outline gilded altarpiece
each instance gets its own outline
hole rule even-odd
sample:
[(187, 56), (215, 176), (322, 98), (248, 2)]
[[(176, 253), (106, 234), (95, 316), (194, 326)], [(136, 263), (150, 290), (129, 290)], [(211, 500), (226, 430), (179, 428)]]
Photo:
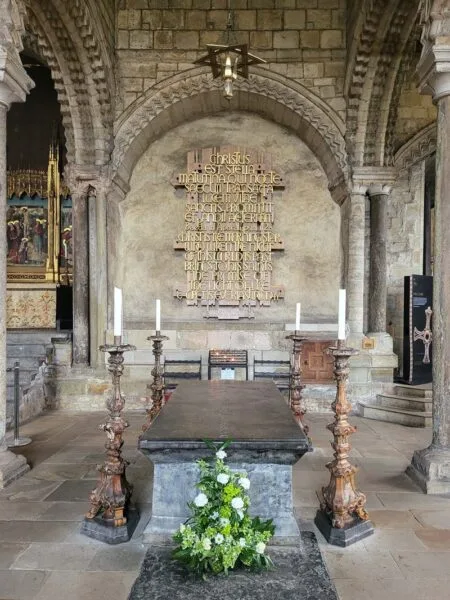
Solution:
[(173, 295), (180, 299), (185, 298), (188, 305), (199, 305), (205, 307), (204, 316), (225, 319), (252, 318), (255, 306), (267, 306), (284, 296), (284, 287), (273, 283), (272, 252), (283, 250), (283, 243), (279, 234), (274, 230), (275, 210), (275, 193), (285, 188), (282, 178), (273, 168), (271, 157), (258, 150), (231, 146), (223, 146), (190, 151), (187, 156), (187, 171), (177, 175), (174, 185), (185, 190), (184, 231), (180, 232), (173, 248), (184, 251), (184, 266), (186, 281), (177, 285)]
[(56, 287), (61, 283), (70, 283), (71, 278), (72, 250), (71, 201), (69, 192), (61, 184), (59, 172), (59, 157), (57, 152), (51, 147), (47, 171), (28, 169), (8, 171), (7, 176), (8, 193), (6, 222), (7, 232), (7, 328), (56, 328)]

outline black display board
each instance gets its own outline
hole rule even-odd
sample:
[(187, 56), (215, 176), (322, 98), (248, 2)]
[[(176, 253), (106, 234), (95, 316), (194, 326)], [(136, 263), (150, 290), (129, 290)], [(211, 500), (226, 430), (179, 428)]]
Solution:
[(404, 313), (403, 378), (406, 383), (414, 385), (432, 382), (432, 332), (433, 284), (433, 276), (415, 275), (404, 277)]

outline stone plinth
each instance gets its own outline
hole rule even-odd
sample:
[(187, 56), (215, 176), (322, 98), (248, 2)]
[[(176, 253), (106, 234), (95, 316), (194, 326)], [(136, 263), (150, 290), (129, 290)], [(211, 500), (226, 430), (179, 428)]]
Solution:
[(148, 540), (169, 541), (173, 533), (190, 514), (187, 505), (198, 492), (195, 485), (200, 476), (195, 461), (212, 455), (203, 440), (208, 439), (220, 443), (230, 437), (233, 441), (227, 450), (227, 464), (233, 469), (247, 471), (251, 484), (249, 492), (251, 503), (251, 514), (273, 519), (276, 527), (274, 543), (290, 543), (300, 535), (294, 515), (292, 497), (292, 467), (309, 449), (309, 442), (294, 420), (291, 412), (274, 384), (270, 383), (209, 381), (205, 382), (187, 382), (180, 384), (154, 423), (140, 439), (139, 448), (155, 464), (152, 509), (152, 516), (143, 536)]

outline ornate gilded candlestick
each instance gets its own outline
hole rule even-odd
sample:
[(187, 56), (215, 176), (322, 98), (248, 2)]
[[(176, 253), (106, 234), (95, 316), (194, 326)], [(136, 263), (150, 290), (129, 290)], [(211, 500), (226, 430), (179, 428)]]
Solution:
[(314, 522), (330, 544), (345, 547), (372, 534), (374, 530), (365, 508), (366, 498), (364, 494), (356, 490), (355, 477), (357, 470), (348, 460), (350, 449), (349, 436), (356, 431), (356, 427), (350, 425), (347, 419), (348, 414), (352, 407), (346, 396), (346, 387), (349, 374), (349, 359), (358, 352), (345, 346), (345, 341), (338, 340), (337, 345), (329, 348), (327, 352), (334, 357), (334, 373), (337, 385), (336, 398), (332, 405), (335, 415), (334, 422), (326, 427), (333, 433), (334, 439), (332, 446), (334, 450), (334, 460), (326, 465), (330, 472), (330, 482), (327, 487), (322, 488), (322, 496), (320, 508), (317, 512)]
[(138, 522), (139, 515), (135, 508), (130, 506), (131, 492), (132, 488), (126, 478), (125, 470), (128, 463), (121, 455), (123, 443), (122, 435), (128, 424), (121, 414), (125, 404), (125, 398), (120, 389), (120, 378), (123, 372), (124, 352), (136, 350), (134, 346), (128, 345), (122, 345), (120, 336), (115, 336), (114, 344), (101, 346), (100, 351), (109, 353), (108, 362), (108, 370), (112, 375), (113, 388), (109, 394), (106, 403), (109, 415), (105, 423), (98, 427), (106, 432), (107, 440), (105, 444), (106, 452), (106, 459), (103, 465), (97, 467), (100, 473), (100, 477), (96, 488), (90, 494), (91, 507), (82, 523), (81, 532), (89, 536), (111, 544), (115, 544), (128, 541), (131, 537)]
[(163, 372), (161, 364), (161, 360), (163, 341), (170, 339), (166, 336), (161, 335), (160, 331), (156, 331), (155, 335), (147, 337), (148, 340), (152, 341), (153, 345), (154, 365), (151, 372), (153, 379), (152, 383), (147, 385), (147, 388), (151, 390), (152, 405), (147, 410), (147, 419), (141, 430), (145, 431), (149, 427), (156, 416), (160, 411), (163, 405), (164, 397), (164, 385)]
[(293, 352), (291, 358), (290, 374), (289, 393), (289, 405), (294, 414), (295, 419), (306, 435), (308, 435), (309, 428), (304, 421), (304, 416), (306, 412), (306, 409), (302, 395), (302, 391), (304, 387), (301, 383), (301, 366), (302, 346), (306, 338), (301, 337), (297, 331), (296, 331), (285, 338), (293, 341)]

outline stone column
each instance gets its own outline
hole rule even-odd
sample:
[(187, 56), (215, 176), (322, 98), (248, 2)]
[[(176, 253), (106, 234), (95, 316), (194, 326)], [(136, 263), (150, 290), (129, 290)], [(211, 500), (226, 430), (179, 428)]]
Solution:
[(425, 449), (415, 452), (407, 472), (422, 488), (426, 493), (450, 493), (450, 302), (450, 100), (450, 49), (447, 45), (439, 46), (441, 40), (445, 41), (450, 34), (450, 24), (443, 19), (442, 23), (436, 22), (430, 17), (430, 21), (425, 21), (425, 28), (422, 40), (424, 47), (418, 66), (421, 92), (431, 93), (438, 109), (437, 134), (435, 221), (433, 296), (433, 431), (431, 446)]
[(370, 199), (370, 221), (371, 225), (370, 236), (370, 278), (368, 306), (369, 312), (369, 333), (386, 333), (387, 274), (386, 242), (387, 232), (387, 203), (390, 192), (390, 187), (383, 185), (377, 185), (368, 187), (368, 192)]
[(73, 364), (81, 366), (89, 365), (89, 261), (88, 238), (88, 185), (80, 184), (71, 189), (72, 197), (73, 253)]
[(89, 195), (89, 268), (90, 304), (89, 310), (90, 324), (90, 363), (92, 367), (98, 367), (104, 363), (104, 353), (99, 351), (99, 346), (106, 343), (107, 313), (107, 259), (106, 236), (106, 196), (103, 185), (99, 182)]
[(9, 48), (0, 47), (0, 250), (4, 259), (0, 259), (0, 307), (0, 489), (30, 469), (23, 456), (14, 454), (7, 449), (5, 441), (6, 423), (6, 405), (7, 401), (6, 384), (6, 291), (7, 285), (6, 252), (7, 243), (6, 236), (6, 202), (7, 196), (6, 125), (7, 112), (12, 102), (23, 102), (27, 94), (34, 85), (24, 70), (17, 53)]
[(347, 290), (347, 306), (348, 322), (350, 330), (350, 336), (353, 338), (362, 338), (363, 334), (364, 312), (364, 276), (365, 266), (364, 262), (365, 224), (365, 195), (366, 189), (363, 187), (355, 187), (347, 200), (350, 204), (348, 214), (349, 221), (348, 242), (348, 266), (346, 286)]

